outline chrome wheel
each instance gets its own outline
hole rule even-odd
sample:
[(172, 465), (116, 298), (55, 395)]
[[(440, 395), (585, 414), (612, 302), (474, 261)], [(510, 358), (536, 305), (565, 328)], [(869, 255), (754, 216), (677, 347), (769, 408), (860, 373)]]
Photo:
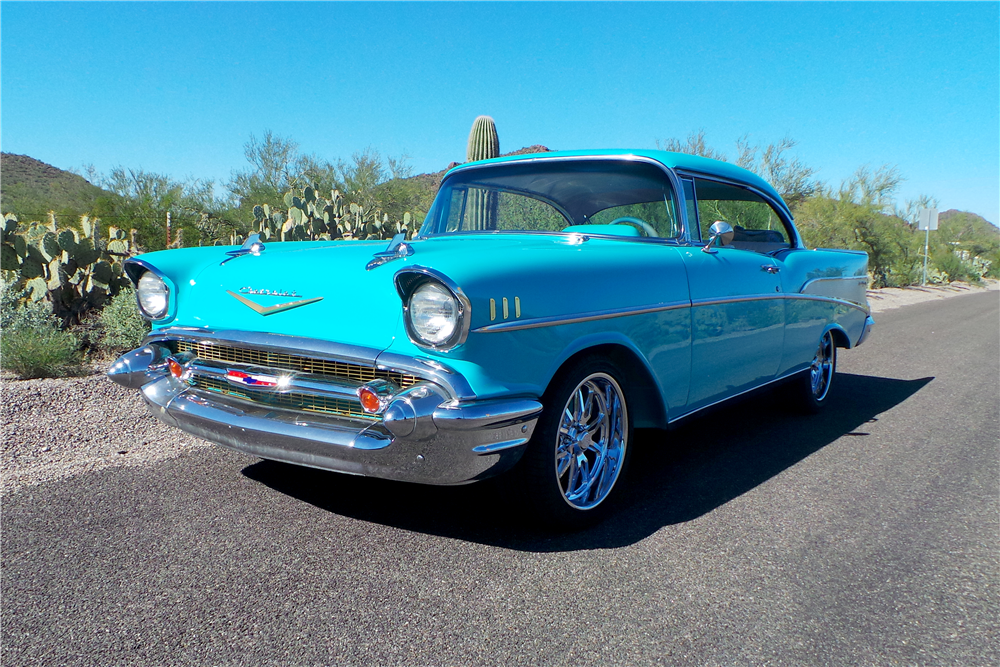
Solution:
[(831, 385), (835, 368), (835, 350), (833, 338), (830, 332), (826, 332), (821, 339), (815, 356), (810, 365), (809, 376), (812, 395), (815, 401), (820, 402), (825, 399)]
[(555, 456), (556, 477), (563, 498), (573, 509), (588, 510), (598, 506), (610, 493), (621, 472), (628, 444), (628, 413), (621, 388), (614, 378), (604, 373), (593, 373), (579, 383), (570, 395), (563, 409), (558, 429)]

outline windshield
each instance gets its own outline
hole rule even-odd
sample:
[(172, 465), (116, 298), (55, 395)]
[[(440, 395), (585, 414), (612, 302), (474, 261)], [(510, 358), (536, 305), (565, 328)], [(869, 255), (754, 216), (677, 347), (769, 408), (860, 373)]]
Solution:
[(637, 237), (676, 238), (682, 233), (676, 215), (675, 199), (667, 175), (661, 168), (645, 162), (618, 160), (553, 160), (527, 163), (496, 164), (457, 172), (445, 179), (421, 230), (421, 235), (488, 232), (573, 232)]

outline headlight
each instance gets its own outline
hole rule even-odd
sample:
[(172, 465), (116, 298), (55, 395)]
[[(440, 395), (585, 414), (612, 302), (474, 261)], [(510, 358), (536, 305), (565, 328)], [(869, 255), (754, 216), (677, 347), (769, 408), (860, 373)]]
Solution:
[(143, 314), (148, 318), (154, 320), (161, 319), (167, 314), (169, 305), (169, 289), (163, 280), (151, 271), (146, 271), (140, 278), (137, 285), (136, 293), (139, 306)]
[(415, 336), (428, 345), (437, 346), (444, 344), (453, 338), (459, 328), (462, 314), (460, 304), (450, 290), (436, 282), (427, 282), (417, 288), (410, 297), (408, 310), (410, 327)]

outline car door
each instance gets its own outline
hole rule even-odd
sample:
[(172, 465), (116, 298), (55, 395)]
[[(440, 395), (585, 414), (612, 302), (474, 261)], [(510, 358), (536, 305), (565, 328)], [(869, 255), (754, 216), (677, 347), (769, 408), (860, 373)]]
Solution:
[[(769, 253), (783, 244), (787, 248), (787, 232), (775, 228), (774, 211), (761, 197), (747, 188), (726, 182), (695, 178), (690, 181), (697, 205), (687, 209), (692, 231), (699, 230), (704, 240), (692, 239), (692, 244), (682, 250), (688, 278), (691, 299), (692, 361), (688, 409), (696, 410), (774, 380), (782, 357), (785, 316), (779, 265)], [(705, 248), (708, 227), (717, 220), (729, 222), (737, 232), (729, 246)], [(698, 225), (690, 220), (692, 213), (698, 218)]]

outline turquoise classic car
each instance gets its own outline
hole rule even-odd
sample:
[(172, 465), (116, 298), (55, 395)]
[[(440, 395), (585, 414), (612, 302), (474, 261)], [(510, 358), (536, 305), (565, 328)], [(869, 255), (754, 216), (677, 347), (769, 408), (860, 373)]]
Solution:
[(254, 234), (240, 247), (191, 248), (146, 254), (125, 263), (143, 314), (154, 326), (143, 346), (121, 357), (108, 372), (116, 383), (140, 389), (154, 416), (189, 433), (257, 457), (346, 473), (439, 485), (463, 484), (506, 472), (512, 488), (538, 515), (568, 527), (592, 521), (620, 493), (636, 427), (665, 428), (712, 405), (779, 382), (789, 399), (814, 412), (828, 403), (839, 349), (863, 343), (873, 325), (866, 297), (867, 256), (860, 252), (806, 249), (781, 198), (767, 182), (736, 166), (695, 156), (655, 151), (583, 151), (525, 155), (464, 164), (449, 171), (417, 236), (385, 242), (263, 242)]

